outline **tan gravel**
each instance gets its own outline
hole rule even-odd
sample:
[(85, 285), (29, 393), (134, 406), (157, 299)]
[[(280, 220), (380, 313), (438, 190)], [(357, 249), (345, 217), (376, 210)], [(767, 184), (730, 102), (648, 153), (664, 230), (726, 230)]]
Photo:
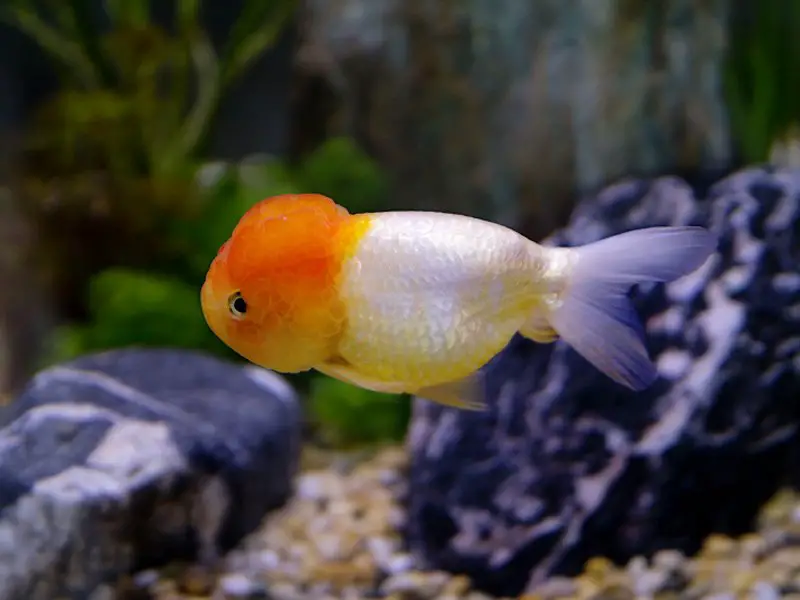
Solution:
[[(398, 532), (405, 516), (397, 501), (403, 492), (406, 455), (400, 448), (388, 448), (366, 459), (355, 456), (310, 457), (297, 483), (296, 497), (285, 509), (271, 516), (262, 527), (226, 559), (219, 574), (193, 566), (139, 574), (128, 584), (122, 597), (133, 599), (185, 600), (189, 599), (354, 600), (365, 598), (387, 598), (393, 600), (490, 600), (488, 596), (472, 590), (469, 579), (462, 575), (418, 571), (411, 557), (403, 551)], [(800, 495), (782, 491), (763, 509), (757, 532), (735, 539), (716, 534), (709, 537), (700, 553), (692, 560), (675, 551), (661, 551), (649, 561), (639, 556), (620, 568), (600, 556), (589, 561), (583, 573), (575, 578), (553, 578), (522, 600), (588, 599), (597, 600), (657, 599), (776, 600), (781, 597), (800, 600)]]

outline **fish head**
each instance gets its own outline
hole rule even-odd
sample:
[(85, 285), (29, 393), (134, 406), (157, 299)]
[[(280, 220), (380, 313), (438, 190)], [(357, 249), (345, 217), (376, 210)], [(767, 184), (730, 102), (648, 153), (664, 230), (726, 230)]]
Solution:
[(201, 291), (201, 308), (210, 329), (229, 347), (255, 364), (281, 372), (305, 371), (326, 360), (333, 352), (344, 323), (345, 313), (337, 292), (337, 278), (341, 267), (342, 255), (338, 234), (349, 213), (329, 198), (315, 194), (292, 195), (268, 198), (255, 205), (243, 215), (228, 240), (223, 243), (211, 264)]

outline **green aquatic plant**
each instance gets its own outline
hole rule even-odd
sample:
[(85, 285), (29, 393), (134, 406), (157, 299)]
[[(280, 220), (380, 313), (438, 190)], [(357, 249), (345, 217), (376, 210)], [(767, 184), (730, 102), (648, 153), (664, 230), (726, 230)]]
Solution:
[(207, 164), (199, 170), (196, 179), (200, 193), (198, 201), (193, 210), (185, 214), (184, 218), (169, 221), (169, 230), (164, 234), (176, 245), (173, 256), (177, 257), (171, 272), (183, 274), (185, 278), (194, 282), (201, 281), (220, 246), (230, 234), (240, 218), (249, 208), (262, 199), (276, 194), (295, 193), (302, 191), (289, 168), (283, 162), (270, 158), (262, 160), (251, 159), (238, 164), (228, 164), (223, 162)]
[[(93, 3), (86, 0), (70, 0), (35, 2), (28, 0), (6, 0), (0, 11), (1, 18), (30, 37), (43, 49), (56, 65), (68, 97), (58, 97), (55, 107), (63, 111), (63, 124), (72, 127), (63, 133), (52, 132), (66, 142), (64, 150), (73, 149), (78, 142), (75, 133), (93, 129), (95, 133), (110, 133), (127, 151), (111, 158), (125, 161), (150, 174), (172, 174), (184, 171), (186, 163), (201, 154), (205, 147), (209, 130), (224, 95), (260, 56), (273, 46), (296, 9), (297, 0), (246, 0), (220, 52), (216, 51), (200, 20), (204, 3), (200, 0), (173, 1), (175, 25), (173, 34), (156, 23), (150, 2), (141, 0), (106, 0), (103, 5), (110, 25), (106, 29), (93, 16)], [(95, 126), (101, 124), (108, 126), (99, 130)]]
[(743, 160), (749, 164), (766, 161), (773, 144), (800, 123), (800, 105), (797, 101), (800, 92), (800, 3), (790, 0), (772, 0), (768, 2), (737, 4), (731, 24), (728, 60), (725, 69), (725, 88), (735, 142)]
[(54, 344), (55, 360), (70, 358), (89, 352), (129, 346), (152, 347), (168, 347), (203, 350), (222, 355), (232, 355), (208, 328), (200, 311), (196, 287), (172, 277), (120, 268), (104, 270), (93, 278), (89, 287), (89, 303), (92, 319), (89, 324), (65, 326), (59, 329)]
[(333, 378), (318, 376), (312, 380), (309, 392), (309, 412), (312, 420), (321, 430), (321, 436), (325, 442), (341, 447), (367, 445), (401, 440), (405, 434), (410, 416), (411, 408), (411, 398), (405, 395), (401, 396), (377, 393), (347, 384)]
[(98, 271), (119, 266), (170, 274), (185, 264), (186, 240), (171, 234), (177, 223), (202, 220), (206, 197), (195, 183), (194, 174), (205, 159), (209, 134), (223, 96), (275, 42), (295, 10), (297, 0), (246, 0), (221, 49), (216, 50), (200, 21), (205, 4), (199, 0), (173, 1), (173, 27), (161, 26), (155, 18), (151, 1), (109, 0), (103, 3), (107, 23), (101, 23), (94, 3), (87, 0), (8, 0), (0, 4), (0, 18), (33, 39), (51, 60), (59, 77), (59, 91), (33, 111), (33, 117), (23, 137), (16, 187), (22, 209), (39, 234), (35, 252), (38, 266), (59, 311), (75, 317), (85, 314), (82, 300), (90, 280)]
[(388, 184), (385, 176), (378, 166), (350, 137), (335, 137), (325, 141), (301, 163), (297, 170), (297, 178), (305, 187), (305, 191), (321, 193), (331, 197), (344, 206), (352, 213), (373, 211), (384, 205), (388, 191)]

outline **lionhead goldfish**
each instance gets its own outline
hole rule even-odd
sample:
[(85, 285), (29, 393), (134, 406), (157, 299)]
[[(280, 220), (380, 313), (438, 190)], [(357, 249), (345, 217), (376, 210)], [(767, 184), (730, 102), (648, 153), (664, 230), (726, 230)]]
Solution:
[(642, 327), (625, 294), (634, 283), (672, 281), (698, 268), (716, 248), (716, 237), (701, 227), (657, 227), (631, 231), (576, 248), (544, 247), (501, 225), (460, 215), (431, 212), (389, 212), (353, 214), (323, 195), (280, 195), (261, 201), (245, 213), (212, 262), (201, 290), (202, 311), (211, 330), (235, 351), (259, 366), (286, 373), (313, 369), (346, 382), (379, 392), (413, 394), (459, 408), (480, 409), (486, 406), (484, 390), (479, 379), (480, 368), (504, 348), (516, 333), (542, 344), (561, 338), (611, 379), (637, 391), (649, 386), (658, 375), (644, 345)]

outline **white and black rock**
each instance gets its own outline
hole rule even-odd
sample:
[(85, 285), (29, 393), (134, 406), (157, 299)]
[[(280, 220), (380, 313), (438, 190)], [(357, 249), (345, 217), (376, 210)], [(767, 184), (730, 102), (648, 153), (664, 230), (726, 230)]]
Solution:
[(179, 350), (130, 349), (92, 355), (43, 371), (35, 376), (3, 416), (0, 425), (0, 597), (4, 600), (50, 600), (57, 597), (86, 598), (103, 585), (114, 585), (119, 576), (171, 560), (192, 559), (212, 561), (259, 525), (266, 513), (288, 500), (299, 458), (300, 414), (295, 392), (281, 377), (268, 371), (226, 363), (208, 356)]
[(748, 530), (758, 509), (786, 478), (797, 443), (800, 386), (800, 173), (752, 169), (729, 176), (705, 191), (696, 191), (680, 179), (635, 180), (615, 185), (578, 207), (569, 225), (551, 238), (558, 245), (579, 245), (631, 229), (657, 225), (706, 224), (720, 236), (719, 250), (699, 271), (669, 285), (640, 286), (633, 299), (646, 324), (647, 344), (662, 376), (653, 387), (638, 395), (610, 381), (564, 344), (538, 345), (517, 337), (485, 370), (492, 407), (486, 412), (459, 411), (417, 399), (408, 441), (412, 456), (407, 539), (414, 554), (426, 565), (470, 575), (479, 587), (503, 596), (534, 589), (548, 574), (576, 574), (589, 556), (604, 555), (616, 561), (670, 547), (694, 553), (710, 531), (737, 534)]

